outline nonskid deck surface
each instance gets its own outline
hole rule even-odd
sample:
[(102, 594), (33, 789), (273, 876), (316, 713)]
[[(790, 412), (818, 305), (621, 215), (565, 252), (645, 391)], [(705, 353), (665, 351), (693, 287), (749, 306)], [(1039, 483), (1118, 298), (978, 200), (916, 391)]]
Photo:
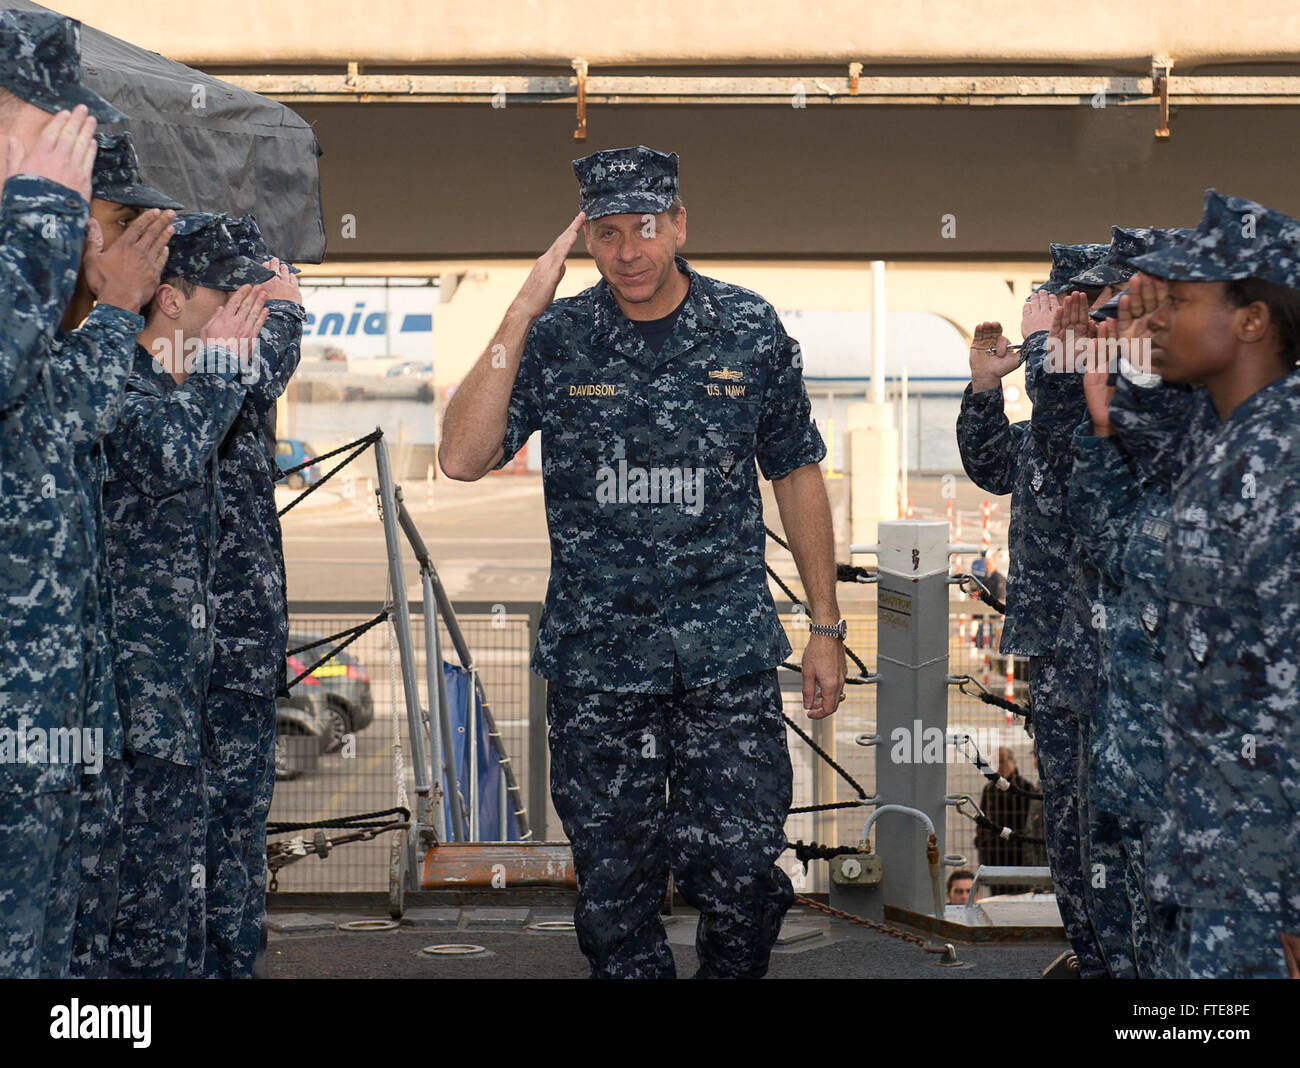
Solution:
[[(572, 909), (551, 903), (534, 907), (447, 905), (409, 908), (397, 930), (356, 932), (339, 930), (338, 925), (352, 921), (389, 919), (381, 908), (275, 910), (269, 914), (268, 964), (272, 978), (444, 978), (448, 979), (551, 978), (586, 978), (590, 972), (573, 932), (529, 930), (538, 921), (571, 920)], [(908, 943), (796, 906), (788, 912), (782, 936), (771, 957), (770, 979), (849, 978), (1035, 978), (1063, 951), (1064, 942), (1005, 945), (956, 945), (959, 968), (937, 966), (938, 957)], [(663, 918), (679, 977), (689, 978), (698, 967), (694, 944), (697, 915), (687, 908)], [(467, 943), (485, 948), (485, 955), (446, 957), (425, 955), (425, 946)]]

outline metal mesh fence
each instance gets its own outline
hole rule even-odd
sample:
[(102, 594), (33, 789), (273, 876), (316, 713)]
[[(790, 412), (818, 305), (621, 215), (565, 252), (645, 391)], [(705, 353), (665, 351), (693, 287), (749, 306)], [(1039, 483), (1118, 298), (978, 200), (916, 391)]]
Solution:
[[(324, 752), (301, 736), (283, 734), (271, 821), (311, 821), (385, 809), (397, 803), (392, 746), (395, 724), (406, 739), (406, 716), (391, 624), (380, 624), (347, 648), (346, 655), (354, 660), (351, 696), (373, 708), (368, 723), (364, 711), (346, 726), (339, 749)], [(563, 832), (548, 798), (543, 685), (527, 669), (540, 608), (536, 603), (496, 605), (477, 603), (455, 606), (463, 633), (478, 667), (483, 688), (528, 803), (535, 839), (563, 840)], [(1023, 776), (1036, 784), (1032, 744), (1019, 722), (1008, 723), (1006, 713), (949, 687), (948, 793), (970, 794), (978, 803), (987, 783), (952, 740), (955, 734), (969, 733), (987, 760), (996, 765), (999, 745), (1012, 749)], [(871, 795), (875, 792), (876, 749), (856, 744), (857, 735), (876, 731), (876, 686), (850, 686), (840, 710), (826, 721), (808, 721), (802, 711), (801, 676), (781, 670), (784, 710)], [(374, 841), (342, 845), (325, 860), (309, 855), (279, 871), (278, 889), (297, 891), (383, 890), (388, 880), (388, 835)], [(979, 604), (953, 600), (949, 623), (950, 674), (971, 674), (999, 696), (1007, 685), (1007, 661), (997, 653), (999, 620)], [(791, 731), (786, 731), (794, 771), (794, 806), (853, 800), (856, 792)], [(786, 825), (788, 839), (846, 846), (857, 843), (870, 808), (852, 808), (828, 812), (791, 814)], [(291, 646), (371, 619), (378, 605), (291, 606)], [(874, 609), (848, 616), (850, 645), (871, 671), (876, 669), (876, 625)], [(333, 664), (294, 690), (327, 706), (331, 716), (341, 704), (340, 664)], [(964, 855), (972, 869), (978, 864), (973, 823), (949, 807), (944, 852)], [(812, 863), (807, 876), (789, 851), (779, 861), (799, 890), (826, 890), (827, 865)], [(412, 627), (421, 707), (426, 707), (423, 614), (412, 604)], [(782, 615), (797, 664), (808, 635), (788, 609)], [(1017, 701), (1027, 701), (1022, 664), (1013, 662), (1012, 692)], [(443, 658), (456, 662), (449, 635), (441, 626)], [(415, 804), (409, 744), (406, 748), (407, 792)], [(300, 656), (307, 667), (328, 650), (324, 646)], [(310, 843), (311, 832), (297, 832)]]
[[(393, 746), (395, 724), (404, 742), (407, 794), (414, 809), (415, 789), (401, 676), (392, 624), (386, 622), (366, 632), (343, 652), (355, 665), (327, 664), (294, 689), (295, 697), (326, 705), (326, 717), (349, 716), (339, 747), (331, 751), (312, 736), (286, 732), (294, 728), (282, 710), (276, 787), (270, 817), (271, 822), (307, 822), (387, 809), (397, 804)], [(532, 786), (528, 730), (533, 682), (527, 667), (536, 626), (537, 605), (455, 605), (462, 632), (473, 655), (484, 693), (526, 799)], [(387, 888), (389, 835), (372, 841), (345, 844), (326, 858), (308, 855), (279, 871), (278, 889), (296, 891), (382, 890)], [(328, 609), (290, 605), (291, 647), (364, 623), (380, 606), (352, 605), (332, 606)], [(421, 708), (427, 708), (423, 613), (418, 604), (411, 604), (411, 624)], [(440, 620), (443, 659), (456, 664), (456, 656), (445, 625)], [(328, 644), (298, 655), (306, 668), (331, 649)], [(310, 844), (312, 831), (272, 835), (279, 840), (302, 836)]]

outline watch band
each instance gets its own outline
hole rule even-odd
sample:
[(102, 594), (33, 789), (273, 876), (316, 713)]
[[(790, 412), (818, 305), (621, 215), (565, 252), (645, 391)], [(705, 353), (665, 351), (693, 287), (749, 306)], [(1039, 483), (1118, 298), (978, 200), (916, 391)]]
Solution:
[(811, 634), (816, 634), (838, 638), (842, 641), (846, 639), (847, 631), (847, 623), (845, 619), (841, 618), (835, 625), (820, 625), (809, 622), (808, 629)]

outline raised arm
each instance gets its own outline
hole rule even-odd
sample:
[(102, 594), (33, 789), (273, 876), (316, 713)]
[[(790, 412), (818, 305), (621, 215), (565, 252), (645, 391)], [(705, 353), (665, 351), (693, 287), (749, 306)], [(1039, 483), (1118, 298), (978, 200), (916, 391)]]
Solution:
[(17, 137), (0, 136), (0, 181), (5, 182), (0, 197), (0, 413), (18, 404), (38, 379), (48, 357), (52, 337), (74, 290), (89, 210), (91, 174), (96, 148), (94, 137), (96, 121), (82, 104), (71, 112), (60, 111), (46, 123), (32, 145), (25, 147)]
[(145, 324), (138, 312), (155, 292), (166, 257), (175, 212), (152, 209), (141, 214), (105, 253), (98, 223), (90, 221), (83, 266), (89, 288), (98, 301), (83, 324), (65, 335), (50, 361), (50, 376), (58, 411), (73, 442), (82, 446), (102, 439), (117, 424), (125, 399), (125, 387), (135, 355), (136, 337)]
[(522, 445), (527, 433), (519, 441), (519, 430), (535, 428), (537, 416), (536, 403), (515, 387), (531, 326), (554, 300), (556, 289), (565, 272), (565, 260), (580, 231), (585, 216), (580, 212), (536, 262), (487, 347), (460, 384), (445, 410), (438, 456), (440, 467), (449, 478), (472, 482), (486, 475)]

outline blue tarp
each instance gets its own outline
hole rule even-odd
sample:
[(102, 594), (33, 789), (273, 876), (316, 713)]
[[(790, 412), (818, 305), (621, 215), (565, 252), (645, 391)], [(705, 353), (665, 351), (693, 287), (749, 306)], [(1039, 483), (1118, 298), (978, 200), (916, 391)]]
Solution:
[[(500, 840), (500, 804), (502, 771), (497, 759), (497, 753), (488, 734), (489, 727), (482, 708), (481, 697), (476, 706), (476, 742), (478, 767), (479, 821), (479, 839), (485, 841)], [(455, 757), (455, 765), (466, 822), (464, 838), (469, 839), (468, 817), (469, 765), (467, 708), (470, 679), (469, 672), (444, 661), (443, 667)], [(508, 818), (508, 831), (505, 840), (519, 841), (518, 822), (512, 812)], [(449, 785), (444, 775), (444, 796), (449, 797)], [(451, 807), (447, 804), (447, 820), (451, 820)]]

